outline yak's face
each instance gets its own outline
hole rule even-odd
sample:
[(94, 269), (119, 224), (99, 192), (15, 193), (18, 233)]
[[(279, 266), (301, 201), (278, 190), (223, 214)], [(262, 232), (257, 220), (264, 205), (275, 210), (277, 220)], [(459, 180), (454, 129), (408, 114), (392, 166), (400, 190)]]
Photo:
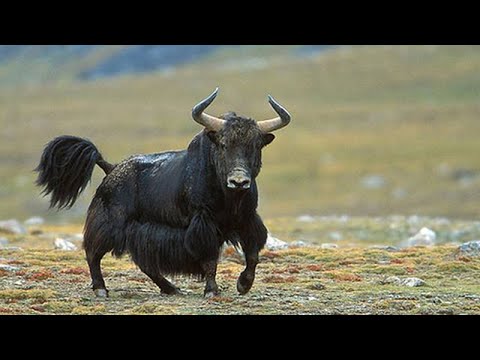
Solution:
[(272, 119), (257, 122), (252, 119), (240, 117), (233, 112), (228, 113), (218, 118), (205, 113), (204, 111), (216, 97), (218, 92), (218, 87), (212, 94), (193, 107), (192, 112), (192, 118), (198, 123), (205, 127), (205, 132), (212, 143), (212, 158), (221, 186), (230, 191), (248, 191), (253, 181), (259, 174), (261, 166), (261, 151), (263, 147), (272, 142), (275, 137), (272, 132), (288, 125), (291, 117), (288, 111), (284, 108), (269, 95), (267, 99), (278, 116)]
[(258, 176), (261, 166), (261, 152), (262, 148), (272, 142), (275, 137), (273, 134), (262, 132), (255, 121), (252, 119), (240, 117), (231, 112), (220, 117), (226, 121), (224, 127), (217, 131), (211, 131), (207, 130), (207, 135), (213, 144), (212, 157), (220, 183), (229, 191), (245, 191), (249, 189), (253, 180)]

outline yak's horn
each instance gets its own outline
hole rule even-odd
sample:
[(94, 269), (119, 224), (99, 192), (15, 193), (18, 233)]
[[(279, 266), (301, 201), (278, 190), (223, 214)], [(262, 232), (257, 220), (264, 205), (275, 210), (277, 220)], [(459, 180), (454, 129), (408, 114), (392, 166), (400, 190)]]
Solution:
[(198, 123), (202, 125), (209, 130), (214, 131), (218, 131), (222, 129), (226, 121), (216, 117), (204, 113), (204, 111), (213, 101), (216, 97), (218, 92), (218, 86), (213, 93), (205, 99), (203, 100), (193, 107), (192, 112), (192, 116), (194, 120)]
[(270, 104), (275, 111), (279, 116), (275, 118), (268, 120), (261, 121), (257, 123), (262, 132), (267, 133), (275, 131), (288, 125), (291, 119), (291, 117), (287, 110), (274, 100), (272, 96), (268, 95), (268, 100)]

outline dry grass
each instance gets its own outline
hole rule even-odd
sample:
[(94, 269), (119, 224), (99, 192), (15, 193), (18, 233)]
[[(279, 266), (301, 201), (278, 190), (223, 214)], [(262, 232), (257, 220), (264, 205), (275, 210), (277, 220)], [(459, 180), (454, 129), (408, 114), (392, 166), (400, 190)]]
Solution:
[[(235, 288), (236, 279), (244, 266), (226, 259), (219, 264), (218, 282), (222, 292), (221, 296), (207, 300), (203, 298), (203, 283), (180, 276), (172, 280), (183, 289), (185, 296), (162, 296), (157, 287), (126, 258), (119, 260), (107, 258), (103, 265), (111, 297), (105, 300), (95, 298), (92, 293), (83, 252), (79, 251), (67, 253), (53, 250), (0, 250), (0, 258), (16, 261), (20, 269), (0, 277), (0, 313), (6, 314), (253, 314), (478, 314), (480, 310), (479, 302), (480, 282), (477, 275), (480, 268), (480, 259), (457, 260), (452, 256), (456, 247), (445, 245), (429, 248), (416, 248), (393, 252), (378, 249), (354, 248), (323, 250), (316, 248), (302, 248), (274, 252), (277, 256), (271, 259), (263, 256), (258, 269), (255, 283), (250, 293), (245, 296), (238, 295)], [(386, 283), (385, 278), (392, 275), (403, 277), (417, 276), (427, 282), (424, 287), (412, 288)], [(412, 272), (399, 272), (410, 266)], [(49, 274), (49, 276), (32, 276), (32, 274)]]
[[(347, 240), (337, 240), (338, 249), (322, 249), (318, 247), (301, 247), (278, 251), (262, 250), (254, 286), (247, 296), (239, 296), (236, 290), (236, 280), (244, 267), (235, 252), (227, 251), (219, 266), (217, 280), (222, 292), (220, 297), (208, 300), (203, 299), (203, 283), (190, 278), (179, 276), (171, 280), (184, 291), (185, 295), (172, 297), (161, 295), (157, 287), (127, 257), (116, 259), (108, 255), (102, 260), (102, 267), (111, 297), (105, 300), (95, 298), (90, 288), (90, 278), (84, 252), (52, 250), (53, 240), (61, 234), (66, 237), (81, 230), (79, 225), (56, 226), (46, 225), (38, 227), (44, 232), (37, 236), (7, 236), (12, 245), (24, 250), (0, 249), (0, 263), (17, 268), (2, 271), (0, 275), (0, 313), (5, 314), (256, 314), (479, 314), (480, 282), (478, 277), (480, 258), (460, 255), (452, 241), (464, 241), (480, 237), (478, 222), (454, 221), (445, 219), (400, 217), (390, 218), (349, 218), (339, 217), (320, 219), (308, 223), (286, 218), (268, 220), (268, 225), (273, 234), (287, 240), (295, 240), (308, 235), (316, 245), (329, 241), (328, 234), (332, 229), (344, 235)], [(397, 249), (371, 248), (370, 245), (397, 244), (399, 239), (405, 239), (424, 225), (436, 231), (440, 245), (429, 247), (412, 247)], [(389, 276), (422, 278), (426, 283), (424, 287), (411, 288), (393, 284), (386, 280)]]

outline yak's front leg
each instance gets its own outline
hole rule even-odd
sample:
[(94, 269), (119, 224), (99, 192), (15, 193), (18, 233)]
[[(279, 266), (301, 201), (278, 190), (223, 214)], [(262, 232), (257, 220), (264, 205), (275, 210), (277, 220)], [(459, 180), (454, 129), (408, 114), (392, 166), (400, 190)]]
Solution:
[(220, 232), (215, 223), (207, 212), (201, 211), (193, 217), (187, 230), (185, 237), (185, 242), (186, 248), (189, 253), (200, 265), (205, 276), (206, 282), (204, 293), (205, 297), (212, 297), (219, 294), (219, 290), (215, 280), (220, 247), (222, 243)]
[(259, 255), (258, 257), (259, 252), (265, 245), (267, 237), (267, 230), (258, 214), (257, 214), (240, 233), (240, 243), (245, 255), (246, 267), (239, 277), (237, 283), (237, 290), (242, 295), (246, 294), (252, 287), (255, 277), (256, 267), (258, 263)]
[(242, 295), (246, 294), (251, 288), (253, 284), (255, 277), (255, 273), (258, 262), (258, 250), (250, 249), (249, 252), (245, 252), (246, 266), (245, 270), (241, 273), (237, 281), (237, 288), (238, 292)]
[(219, 290), (218, 286), (216, 282), (217, 260), (209, 261), (202, 264), (202, 267), (205, 273), (206, 284), (204, 291), (204, 297), (209, 298), (219, 295)]

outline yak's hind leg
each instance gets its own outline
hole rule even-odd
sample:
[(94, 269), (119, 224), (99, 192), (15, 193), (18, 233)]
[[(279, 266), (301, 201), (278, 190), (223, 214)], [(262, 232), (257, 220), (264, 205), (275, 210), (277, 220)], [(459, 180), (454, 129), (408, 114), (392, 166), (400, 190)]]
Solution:
[(220, 293), (218, 286), (216, 282), (217, 260), (213, 260), (202, 263), (202, 267), (205, 272), (206, 286), (205, 284), (204, 295), (207, 298), (211, 298), (219, 295)]
[(258, 214), (255, 214), (254, 218), (250, 221), (246, 223), (245, 227), (239, 232), (241, 245), (245, 255), (246, 267), (239, 277), (237, 283), (237, 290), (242, 295), (248, 293), (252, 286), (255, 278), (255, 273), (258, 262), (258, 253), (265, 245), (267, 237), (267, 230)]
[(97, 297), (108, 297), (108, 291), (105, 285), (105, 281), (103, 278), (102, 271), (100, 267), (100, 263), (105, 254), (113, 249), (111, 242), (107, 237), (102, 237), (100, 233), (95, 234), (88, 230), (90, 224), (90, 230), (92, 226), (98, 229), (100, 227), (87, 223), (83, 245), (84, 247), (91, 278), (92, 278), (92, 289)]
[(142, 266), (139, 266), (142, 271), (160, 288), (161, 292), (161, 293), (169, 295), (182, 295), (182, 293), (179, 288), (178, 288), (174, 285), (158, 272), (151, 272), (147, 270), (142, 268)]
[(97, 297), (108, 297), (108, 293), (102, 273), (100, 264), (103, 257), (106, 253), (112, 251), (113, 255), (120, 257), (125, 251), (125, 235), (124, 231), (125, 227), (125, 218), (123, 208), (106, 208), (100, 198), (95, 197), (92, 202), (89, 208), (85, 225), (84, 238), (83, 248), (84, 247), (92, 281), (92, 289)]
[(106, 288), (103, 276), (101, 270), (101, 265), (100, 267), (101, 260), (107, 251), (103, 252), (92, 253), (87, 253), (87, 260), (92, 280), (92, 288), (94, 292), (97, 297), (108, 297), (108, 291)]

